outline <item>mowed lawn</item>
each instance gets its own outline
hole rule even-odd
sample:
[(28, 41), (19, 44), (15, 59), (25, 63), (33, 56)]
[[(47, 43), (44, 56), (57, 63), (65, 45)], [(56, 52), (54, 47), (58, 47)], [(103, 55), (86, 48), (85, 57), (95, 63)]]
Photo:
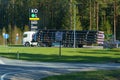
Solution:
[(118, 49), (98, 49), (82, 48), (62, 48), (61, 51), (61, 57), (59, 54), (59, 48), (51, 47), (53, 48), (47, 47), (0, 47), (0, 56), (5, 57), (16, 59), (18, 58), (21, 59), (26, 60), (37, 61), (41, 61), (45, 62), (43, 61), (52, 62), (77, 62), (96, 63), (100, 62), (98, 63), (111, 62), (120, 62), (120, 51), (119, 47)]
[[(73, 62), (90, 63), (102, 63), (111, 62), (120, 63), (120, 49), (98, 49), (82, 48), (62, 48), (61, 55), (60, 57), (59, 52), (59, 48), (41, 47), (0, 47), (0, 56), (14, 59), (18, 59), (18, 57), (22, 60), (38, 61), (49, 62)], [(120, 70), (112, 70), (108, 71), (104, 70), (106, 71), (94, 71), (80, 72), (67, 74), (56, 76), (52, 76), (45, 78), (41, 79), (44, 80), (120, 80)]]
[(110, 71), (106, 70), (104, 71), (94, 71), (80, 72), (67, 74), (55, 76), (51, 76), (46, 78), (40, 79), (43, 80), (120, 80), (120, 70), (108, 70)]

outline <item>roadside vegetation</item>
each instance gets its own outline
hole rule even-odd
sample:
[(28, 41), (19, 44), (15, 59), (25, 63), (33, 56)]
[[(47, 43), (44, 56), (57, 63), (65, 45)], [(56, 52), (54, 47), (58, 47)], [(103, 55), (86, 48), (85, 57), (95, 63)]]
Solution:
[(120, 80), (120, 70), (113, 70), (105, 71), (107, 70), (103, 71), (94, 71), (80, 72), (69, 74), (62, 75), (52, 76), (45, 78), (41, 79), (44, 80)]
[[(25, 60), (34, 61), (51, 62), (73, 62), (90, 63), (109, 63), (107, 62), (114, 63), (120, 63), (120, 49), (99, 49), (81, 48), (62, 48), (61, 55), (60, 57), (59, 52), (59, 48), (51, 47), (18, 47), (20, 46), (16, 47), (12, 46), (11, 47), (7, 46), (0, 46), (0, 55), (1, 57), (5, 57), (15, 59)], [(52, 76), (45, 78), (41, 79), (44, 80), (120, 80), (120, 70), (101, 70), (103, 71), (98, 70), (100, 71), (95, 71), (79, 72), (66, 74), (60, 75)]]
[(112, 62), (119, 63), (120, 61), (120, 49), (97, 49), (81, 48), (62, 48), (61, 55), (60, 57), (59, 52), (59, 48), (51, 47), (52, 48), (48, 47), (2, 47), (4, 46), (0, 47), (0, 56), (14, 59), (28, 60), (32, 61), (36, 61), (51, 62), (75, 62), (92, 63), (99, 63)]

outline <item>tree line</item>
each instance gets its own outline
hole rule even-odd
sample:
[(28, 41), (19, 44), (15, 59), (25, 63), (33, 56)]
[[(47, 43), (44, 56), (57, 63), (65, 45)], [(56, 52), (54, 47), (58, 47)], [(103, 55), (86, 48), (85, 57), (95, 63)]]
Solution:
[(60, 29), (73, 30), (75, 27), (77, 31), (78, 30), (100, 30), (105, 32), (106, 36), (106, 39), (110, 35), (116, 36), (116, 39), (120, 40), (120, 35), (119, 33), (120, 29), (119, 24), (120, 26), (120, 18), (119, 20), (120, 14), (120, 1), (118, 0), (0, 0), (0, 40), (0, 44), (3, 44), (4, 40), (3, 37), (3, 33), (5, 33), (9, 34), (9, 39), (7, 40), (9, 44), (16, 44), (16, 36), (17, 32), (19, 35), (19, 39), (17, 43), (20, 44), (22, 41), (22, 36), (23, 32), (29, 30), (30, 28), (30, 23), (29, 19), (30, 15), (30, 9), (35, 8), (39, 9), (38, 16), (40, 19), (38, 22), (38, 28), (41, 29)]

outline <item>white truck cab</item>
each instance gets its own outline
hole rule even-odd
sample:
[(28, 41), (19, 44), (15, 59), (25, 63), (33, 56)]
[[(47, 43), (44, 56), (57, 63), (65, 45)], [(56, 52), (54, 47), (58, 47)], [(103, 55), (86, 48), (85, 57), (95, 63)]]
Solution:
[(37, 45), (37, 42), (32, 42), (32, 36), (37, 32), (33, 31), (27, 31), (23, 33), (23, 45), (26, 46), (32, 46)]

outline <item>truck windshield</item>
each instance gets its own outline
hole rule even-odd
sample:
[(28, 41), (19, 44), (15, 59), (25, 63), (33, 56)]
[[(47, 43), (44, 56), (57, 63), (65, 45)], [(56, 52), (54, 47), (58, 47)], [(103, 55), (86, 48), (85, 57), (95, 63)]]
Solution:
[(23, 38), (27, 37), (27, 34), (23, 34)]

